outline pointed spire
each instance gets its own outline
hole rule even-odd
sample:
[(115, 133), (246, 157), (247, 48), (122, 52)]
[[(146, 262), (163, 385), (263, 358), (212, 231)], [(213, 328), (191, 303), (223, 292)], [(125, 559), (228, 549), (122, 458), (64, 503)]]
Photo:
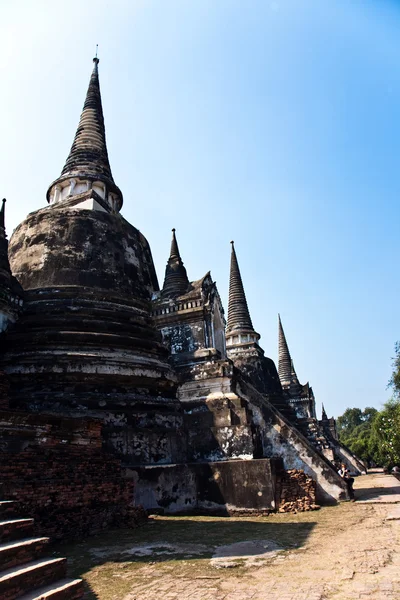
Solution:
[(172, 230), (172, 237), (170, 255), (170, 259), (180, 259), (180, 254), (175, 232), (176, 230), (174, 227)]
[(322, 405), (322, 420), (328, 420), (327, 414), (325, 410), (323, 403)]
[[(2, 324), (7, 326), (8, 320), (7, 315), (19, 309), (19, 303), (17, 301), (21, 299), (23, 295), (23, 291), (21, 286), (17, 280), (12, 275), (8, 255), (8, 243), (5, 225), (5, 207), (6, 199), (3, 197), (0, 213), (0, 309), (6, 317)], [(11, 294), (14, 298), (12, 301)]]
[(90, 172), (94, 174), (98, 174), (112, 180), (112, 176), (108, 156), (106, 141), (104, 121), (100, 90), (98, 68), (99, 60), (96, 56), (93, 60), (94, 65), (83, 109), (80, 120), (70, 152), (62, 171), (62, 175), (69, 174), (75, 172), (81, 172), (86, 175)]
[(282, 386), (289, 385), (294, 383), (299, 385), (297, 376), (292, 359), (291, 358), (288, 346), (282, 324), (281, 320), (280, 315), (278, 315), (279, 325), (279, 346), (278, 369), (279, 376)]
[[(52, 183), (47, 193), (48, 203), (54, 198), (54, 194), (59, 194), (60, 188), (68, 187), (68, 196), (74, 195), (73, 191), (77, 183), (87, 181), (90, 189), (94, 182), (99, 182), (98, 188), (102, 190), (106, 202), (110, 193), (114, 209), (119, 210), (122, 205), (122, 193), (114, 182), (108, 156), (99, 80), (98, 68), (99, 60), (96, 56), (93, 60), (94, 65), (79, 123), (71, 149), (63, 169), (59, 178)], [(83, 192), (78, 185), (74, 194)], [(57, 196), (57, 200), (62, 199)]]
[(2, 200), (2, 205), (0, 211), (0, 231), (0, 235), (4, 235), (5, 237), (5, 206), (6, 200), (4, 197)]
[(5, 225), (5, 205), (7, 199), (3, 198), (1, 207), (0, 212), (0, 298), (2, 295), (1, 290), (9, 288), (10, 284), (11, 277), (11, 273), (9, 261), (8, 256), (8, 242), (6, 234)]
[(258, 340), (260, 336), (254, 330), (248, 307), (239, 267), (233, 241), (230, 242), (232, 246), (231, 251), (230, 276), (229, 289), (228, 314), (226, 333), (227, 336), (237, 333), (248, 333), (255, 334)]
[(189, 284), (187, 273), (182, 260), (180, 256), (179, 249), (175, 233), (175, 229), (172, 229), (172, 237), (170, 255), (166, 266), (164, 283), (162, 291), (162, 296), (168, 298), (173, 298), (183, 294), (187, 291)]

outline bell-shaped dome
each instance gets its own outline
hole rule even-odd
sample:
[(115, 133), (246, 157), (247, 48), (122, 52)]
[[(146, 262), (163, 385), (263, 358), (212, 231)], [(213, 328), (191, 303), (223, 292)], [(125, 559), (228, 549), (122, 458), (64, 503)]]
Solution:
[(160, 334), (154, 326), (151, 315), (151, 297), (159, 288), (149, 245), (143, 235), (119, 214), (123, 195), (114, 183), (108, 157), (98, 75), (98, 61), (96, 57), (80, 121), (71, 150), (61, 176), (50, 186), (47, 196), (50, 206), (32, 213), (15, 230), (9, 242), (9, 258), (11, 269), (24, 291), (24, 306), (20, 319), (7, 335), (7, 351), (3, 364), (11, 382), (11, 399), (15, 406), (27, 406), (41, 410), (63, 410), (67, 407), (96, 408), (123, 406), (151, 399), (159, 403), (165, 398), (174, 397), (176, 384)]
[(151, 318), (151, 298), (158, 285), (149, 245), (143, 235), (119, 215), (100, 211), (64, 208), (60, 202), (60, 209), (54, 206), (32, 213), (15, 231), (10, 240), (9, 253), (11, 269), (25, 291), (24, 311), (14, 330), (9, 333), (5, 367), (11, 382), (11, 394), (17, 406), (24, 406), (28, 396), (30, 403), (40, 400), (40, 406), (48, 409), (57, 405), (103, 406), (105, 402), (138, 401), (143, 395), (171, 396), (175, 387), (175, 378), (167, 361), (166, 351)]

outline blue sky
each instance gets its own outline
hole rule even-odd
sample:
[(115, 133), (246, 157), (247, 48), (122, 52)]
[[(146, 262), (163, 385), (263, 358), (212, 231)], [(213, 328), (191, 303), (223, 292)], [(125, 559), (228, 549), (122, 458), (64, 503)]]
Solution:
[(161, 285), (169, 249), (171, 228), (176, 227), (180, 248), (190, 279), (197, 279), (210, 269), (227, 308), (230, 240), (234, 239), (253, 321), (267, 355), (277, 360), (277, 316), (280, 312), (299, 378), (313, 385), (319, 408), (323, 401), (329, 414), (340, 415), (347, 406), (380, 406), (391, 394), (386, 388), (399, 329), (400, 65), (400, 2), (385, 0), (135, 0), (93, 1), (3, 0), (0, 11), (0, 66), (3, 80), (0, 98), (0, 195), (7, 197), (8, 234), (29, 213), (44, 205), (47, 186), (59, 175), (73, 140), (89, 79), (95, 47), (99, 43), (100, 75), (110, 160), (115, 181), (124, 193), (123, 215), (144, 233), (151, 246)]

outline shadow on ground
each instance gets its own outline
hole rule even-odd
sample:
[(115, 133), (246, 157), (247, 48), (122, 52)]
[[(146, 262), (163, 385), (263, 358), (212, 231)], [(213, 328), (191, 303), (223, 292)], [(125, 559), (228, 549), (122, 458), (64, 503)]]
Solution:
[[(296, 522), (293, 516), (286, 515), (287, 522), (270, 522), (267, 517), (242, 519), (217, 517), (160, 517), (150, 518), (146, 524), (137, 529), (115, 529), (99, 534), (79, 543), (61, 544), (56, 550), (58, 555), (67, 556), (69, 565), (69, 575), (73, 577), (84, 577), (94, 569), (102, 566), (104, 570), (103, 578), (107, 576), (105, 572), (110, 571), (110, 578), (115, 576), (114, 570), (119, 567), (137, 569), (146, 565), (163, 564), (173, 561), (174, 569), (179, 569), (180, 564), (187, 565), (188, 559), (192, 564), (203, 559), (211, 559), (217, 547), (245, 541), (267, 540), (276, 544), (282, 550), (296, 549), (304, 545), (316, 524), (312, 522)], [(100, 598), (86, 582), (86, 600), (96, 600)], [(109, 580), (109, 585), (113, 586), (115, 581)]]
[(400, 485), (397, 479), (392, 475), (385, 475), (382, 473), (377, 473), (375, 477), (372, 481), (373, 485), (365, 486), (364, 488), (365, 483), (371, 482), (371, 478), (367, 480), (362, 477), (356, 479), (354, 487), (355, 487), (355, 500), (363, 502), (368, 501), (372, 501), (380, 497), (400, 495)]

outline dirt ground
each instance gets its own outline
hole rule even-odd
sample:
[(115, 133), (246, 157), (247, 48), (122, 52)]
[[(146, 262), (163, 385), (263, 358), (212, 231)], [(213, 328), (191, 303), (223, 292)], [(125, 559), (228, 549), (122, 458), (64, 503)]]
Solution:
[(267, 517), (243, 518), (193, 517), (152, 517), (144, 527), (133, 530), (115, 530), (90, 538), (82, 543), (58, 547), (57, 554), (69, 557), (70, 575), (83, 577), (87, 585), (86, 599), (113, 600), (291, 600), (353, 599), (388, 600), (400, 599), (400, 490), (394, 477), (372, 474), (356, 479), (358, 501), (307, 513), (271, 515)]

